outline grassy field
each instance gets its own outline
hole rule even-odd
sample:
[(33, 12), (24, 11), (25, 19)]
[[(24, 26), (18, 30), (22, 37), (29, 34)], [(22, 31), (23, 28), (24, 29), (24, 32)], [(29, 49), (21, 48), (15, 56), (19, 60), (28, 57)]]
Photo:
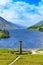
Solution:
[[(24, 50), (23, 52), (22, 50), (22, 55), (20, 59), (16, 61), (13, 65), (43, 65), (43, 55), (41, 54), (31, 54), (31, 51)], [(16, 57), (20, 56), (19, 55), (19, 51), (18, 50), (10, 49), (0, 49), (0, 65), (9, 65), (12, 61), (16, 59)]]
[(9, 65), (9, 63), (11, 63), (18, 55), (17, 54), (17, 50), (15, 53), (15, 50), (7, 49), (0, 49), (0, 65)]
[(43, 65), (43, 55), (38, 54), (40, 55), (36, 54), (34, 55), (24, 55), (17, 61), (12, 65)]

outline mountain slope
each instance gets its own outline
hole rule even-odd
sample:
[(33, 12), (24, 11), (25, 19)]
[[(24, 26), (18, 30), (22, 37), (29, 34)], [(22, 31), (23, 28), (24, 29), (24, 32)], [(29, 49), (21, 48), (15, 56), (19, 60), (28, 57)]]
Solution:
[(43, 30), (43, 21), (40, 21), (40, 22), (36, 24), (33, 26), (27, 28), (27, 29), (32, 30)]
[(9, 23), (9, 22), (4, 19), (5, 18), (0, 17), (0, 29), (4, 29), (8, 28), (6, 29), (11, 28), (16, 28), (14, 26)]
[(12, 28), (16, 29), (21, 28), (25, 28), (23, 26), (11, 23), (12, 22), (9, 22), (3, 18), (1, 16), (0, 19), (0, 29), (14, 29)]

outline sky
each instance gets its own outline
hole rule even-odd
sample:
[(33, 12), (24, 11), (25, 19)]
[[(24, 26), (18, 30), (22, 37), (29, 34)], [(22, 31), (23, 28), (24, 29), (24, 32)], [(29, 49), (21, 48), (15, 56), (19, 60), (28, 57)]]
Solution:
[(25, 26), (27, 26), (27, 27), (35, 24), (43, 20), (43, 0), (0, 0), (0, 16), (7, 20), (8, 21), (12, 22), (13, 23)]

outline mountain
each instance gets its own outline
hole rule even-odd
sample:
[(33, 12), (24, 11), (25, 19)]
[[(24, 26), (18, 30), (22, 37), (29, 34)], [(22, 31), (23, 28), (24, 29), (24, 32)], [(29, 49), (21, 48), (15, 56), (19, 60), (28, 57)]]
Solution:
[(14, 29), (12, 28), (16, 29), (20, 28), (24, 28), (24, 27), (20, 25), (14, 24), (8, 21), (1, 17), (0, 18), (0, 29)]
[(36, 24), (32, 26), (27, 28), (27, 29), (32, 30), (38, 30), (43, 31), (43, 21), (41, 21)]
[(43, 24), (43, 20), (39, 22), (35, 25)]

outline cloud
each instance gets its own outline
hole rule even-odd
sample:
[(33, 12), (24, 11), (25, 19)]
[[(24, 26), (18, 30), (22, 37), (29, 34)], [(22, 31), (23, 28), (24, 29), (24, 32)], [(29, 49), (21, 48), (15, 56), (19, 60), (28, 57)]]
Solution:
[(0, 5), (4, 5), (2, 6), (6, 5), (6, 4), (11, 2), (13, 0), (0, 0)]
[(29, 26), (34, 24), (40, 21), (41, 20), (43, 20), (43, 0), (41, 2), (40, 1), (38, 6), (32, 5), (29, 4), (29, 3), (17, 1), (18, 2), (12, 2), (12, 0), (1, 0), (0, 3), (0, 16), (1, 16), (7, 20), (12, 22), (18, 24), (25, 26)]

